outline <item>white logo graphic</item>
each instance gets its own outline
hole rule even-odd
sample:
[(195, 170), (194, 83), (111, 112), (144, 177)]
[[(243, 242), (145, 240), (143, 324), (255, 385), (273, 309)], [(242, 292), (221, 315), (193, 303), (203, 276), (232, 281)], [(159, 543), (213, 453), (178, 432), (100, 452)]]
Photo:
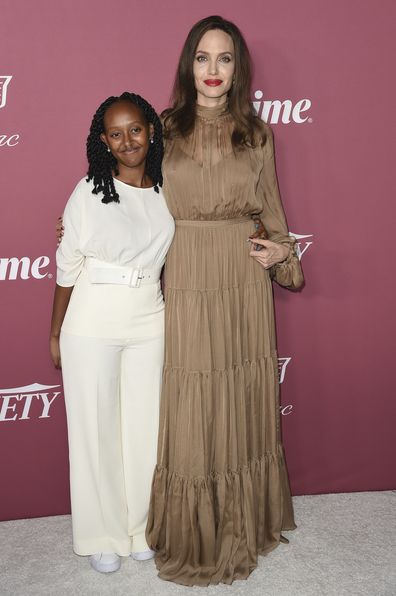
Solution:
[(260, 90), (256, 90), (254, 96), (256, 101), (252, 102), (258, 116), (264, 121), (269, 124), (278, 124), (280, 120), (284, 124), (288, 124), (292, 122), (299, 124), (307, 122), (312, 122), (312, 118), (307, 115), (303, 115), (312, 107), (312, 101), (306, 98), (300, 100), (293, 106), (292, 101), (288, 99), (284, 100), (263, 100), (263, 92)]
[(313, 243), (313, 240), (305, 240), (313, 238), (313, 234), (303, 235), (290, 232), (289, 235), (295, 238), (296, 238), (297, 250), (297, 254), (301, 262), (302, 257), (304, 254)]
[(42, 279), (47, 276), (52, 277), (46, 270), (50, 262), (50, 258), (47, 256), (40, 256), (32, 261), (29, 257), (23, 257), (19, 258), (15, 257), (7, 258), (0, 258), (0, 281), (21, 279), (26, 280), (32, 277), (36, 279)]
[[(12, 75), (0, 75), (0, 109), (6, 106), (7, 98), (7, 92), (8, 86), (12, 78)], [(0, 134), (0, 147), (4, 146), (11, 147), (18, 145), (20, 137), (19, 134)]]
[[(0, 389), (0, 399), (2, 403), (0, 405), (0, 422), (6, 421), (27, 420), (31, 418), (31, 410), (35, 412), (33, 417), (44, 418), (50, 418), (49, 410), (56, 399), (61, 393), (61, 391), (52, 391), (61, 385), (50, 386), (34, 383), (27, 386), (5, 389)], [(36, 413), (40, 413), (39, 417)]]
[(7, 95), (7, 89), (10, 82), (12, 78), (12, 75), (0, 75), (0, 108), (1, 108), (5, 107), (6, 103)]
[(291, 357), (281, 357), (283, 358), (278, 358), (278, 363), (279, 383), (283, 383), (285, 376), (287, 366), (291, 360)]
[(13, 147), (17, 145), (19, 142), (20, 135), (18, 134), (14, 134), (9, 136), (5, 135), (0, 135), (0, 147), (3, 146)]
[[(278, 364), (279, 384), (283, 383), (284, 379), (285, 379), (286, 369), (291, 360), (291, 357), (278, 357)], [(286, 416), (291, 414), (293, 409), (292, 403), (287, 405), (280, 405), (280, 412), (282, 416)]]
[(281, 404), (280, 408), (280, 411), (282, 416), (287, 416), (291, 414), (293, 410), (293, 405), (291, 404), (290, 404), (283, 406)]

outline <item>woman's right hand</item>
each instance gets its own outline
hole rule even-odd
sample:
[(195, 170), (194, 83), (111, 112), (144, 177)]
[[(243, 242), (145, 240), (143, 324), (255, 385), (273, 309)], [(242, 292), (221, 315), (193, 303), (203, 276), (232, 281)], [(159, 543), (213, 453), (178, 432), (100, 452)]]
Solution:
[(50, 350), (51, 358), (53, 362), (56, 369), (61, 369), (61, 358), (60, 354), (59, 337), (57, 336), (52, 336), (51, 334), (50, 339)]
[(60, 216), (58, 219), (56, 227), (57, 246), (59, 246), (60, 243), (64, 234), (63, 221), (63, 216)]

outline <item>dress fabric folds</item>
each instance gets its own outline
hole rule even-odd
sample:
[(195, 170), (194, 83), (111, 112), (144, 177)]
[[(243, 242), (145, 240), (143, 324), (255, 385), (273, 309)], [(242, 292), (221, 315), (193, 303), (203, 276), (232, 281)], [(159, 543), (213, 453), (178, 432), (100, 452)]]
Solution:
[[(280, 433), (278, 369), (271, 278), (288, 287), (297, 288), (303, 280), (299, 262), (294, 252), (294, 240), (289, 236), (279, 195), (274, 162), (272, 134), (269, 128), (265, 145), (235, 151), (231, 144), (233, 120), (226, 107), (206, 108), (198, 106), (195, 128), (190, 137), (167, 140), (164, 163), (164, 192), (171, 212), (176, 222), (176, 233), (167, 258), (165, 272), (165, 330), (166, 344), (157, 464), (153, 479), (149, 517), (146, 535), (148, 544), (157, 551), (156, 562), (161, 578), (190, 586), (229, 583), (236, 579), (245, 579), (256, 566), (258, 554), (266, 554), (279, 544), (281, 531), (295, 529), (291, 498)], [(250, 243), (246, 240), (254, 231), (252, 213), (259, 213), (271, 240), (290, 245), (290, 258), (268, 272), (249, 255)]]

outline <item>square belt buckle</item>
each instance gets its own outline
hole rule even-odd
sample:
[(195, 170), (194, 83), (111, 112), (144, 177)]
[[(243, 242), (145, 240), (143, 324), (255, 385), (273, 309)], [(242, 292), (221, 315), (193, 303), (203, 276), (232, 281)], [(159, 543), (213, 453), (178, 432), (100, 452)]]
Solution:
[(143, 278), (143, 270), (141, 269), (134, 269), (132, 275), (131, 279), (130, 286), (136, 288), (140, 287), (141, 281)]

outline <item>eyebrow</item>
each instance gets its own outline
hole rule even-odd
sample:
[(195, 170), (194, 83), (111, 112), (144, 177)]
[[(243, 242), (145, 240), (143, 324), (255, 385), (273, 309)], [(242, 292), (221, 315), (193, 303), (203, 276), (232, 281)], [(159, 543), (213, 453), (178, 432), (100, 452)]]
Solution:
[[(137, 120), (133, 120), (135, 121), (129, 122), (128, 121), (127, 125), (133, 125), (137, 124), (142, 125), (143, 123), (144, 122)], [(122, 127), (120, 126), (108, 126), (107, 128), (108, 130), (112, 129), (116, 129)]]
[[(218, 54), (219, 56), (222, 55), (227, 55), (225, 54), (233, 55), (233, 52), (229, 51), (225, 51)], [(196, 50), (196, 54), (200, 53), (205, 54), (209, 54), (211, 53), (203, 50)]]

